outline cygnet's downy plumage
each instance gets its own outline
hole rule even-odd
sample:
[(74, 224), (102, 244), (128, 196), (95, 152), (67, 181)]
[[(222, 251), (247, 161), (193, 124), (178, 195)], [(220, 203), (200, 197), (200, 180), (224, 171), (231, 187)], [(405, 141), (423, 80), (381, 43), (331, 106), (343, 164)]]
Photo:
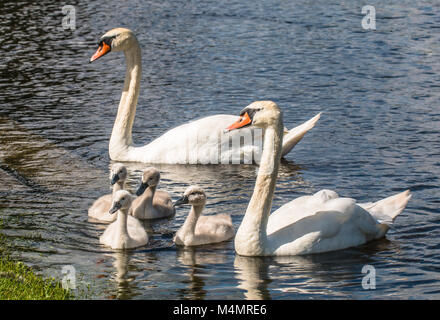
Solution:
[(97, 199), (88, 210), (88, 216), (94, 219), (107, 222), (112, 222), (116, 219), (116, 215), (112, 215), (108, 213), (111, 207), (112, 203), (112, 198), (116, 192), (125, 188), (125, 183), (128, 177), (128, 173), (126, 167), (119, 163), (115, 163), (112, 167), (110, 174), (111, 185), (113, 186), (113, 190), (112, 194), (107, 194)]
[(141, 184), (136, 193), (137, 197), (134, 201), (131, 209), (130, 214), (137, 218), (142, 220), (149, 219), (153, 219), (171, 217), (176, 213), (172, 203), (171, 197), (167, 191), (156, 190), (160, 180), (160, 171), (153, 167), (149, 167), (143, 171)]
[(191, 204), (191, 209), (186, 220), (181, 228), (177, 232), (174, 238), (174, 242), (178, 245), (191, 246), (222, 242), (231, 239), (235, 233), (230, 215), (222, 214), (203, 216), (202, 212), (205, 206), (206, 200), (206, 195), (203, 189), (197, 186), (190, 186), (185, 192), (183, 197), (176, 201), (175, 206), (183, 204)]
[(117, 220), (110, 224), (100, 238), (100, 243), (112, 248), (113, 249), (127, 249), (134, 248), (146, 245), (149, 239), (145, 230), (139, 220), (133, 217), (128, 214), (129, 209), (134, 199), (128, 191), (120, 190), (115, 193), (112, 205), (109, 211), (109, 214), (115, 214), (117, 211)]

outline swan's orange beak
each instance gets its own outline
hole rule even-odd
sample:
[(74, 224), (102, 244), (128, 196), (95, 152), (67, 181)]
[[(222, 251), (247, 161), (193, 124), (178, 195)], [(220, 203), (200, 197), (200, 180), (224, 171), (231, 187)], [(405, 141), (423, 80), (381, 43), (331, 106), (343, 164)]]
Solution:
[(90, 59), (90, 63), (105, 55), (106, 54), (111, 51), (111, 47), (107, 44), (105, 42), (101, 42), (97, 50)]
[(243, 116), (239, 116), (241, 117), (234, 123), (228, 127), (227, 126), (226, 131), (230, 131), (236, 129), (241, 128), (245, 126), (250, 124), (252, 121), (248, 113), (246, 112)]

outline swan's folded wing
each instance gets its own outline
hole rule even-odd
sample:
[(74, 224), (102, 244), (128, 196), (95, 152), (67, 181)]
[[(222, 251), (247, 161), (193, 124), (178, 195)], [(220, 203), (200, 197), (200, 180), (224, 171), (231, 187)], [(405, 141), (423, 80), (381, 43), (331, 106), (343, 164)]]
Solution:
[(292, 129), (287, 133), (284, 134), (282, 148), (282, 156), (284, 156), (290, 152), (293, 148), (304, 136), (309, 130), (311, 130), (319, 119), (321, 115), (321, 112), (314, 117), (300, 125)]
[[(352, 200), (346, 201), (350, 198), (338, 198), (337, 193), (331, 190), (323, 189), (310, 196), (305, 196), (299, 197), (287, 203), (272, 213), (269, 217), (267, 228), (267, 233), (270, 234), (303, 218), (314, 214), (319, 211), (330, 210), (328, 205), (331, 205), (331, 210), (344, 211), (349, 206), (354, 205)], [(334, 200), (338, 201), (331, 203)]]
[(97, 220), (111, 222), (115, 220), (115, 217), (109, 214), (108, 212), (111, 207), (112, 201), (112, 197), (111, 193), (106, 195), (102, 196), (96, 200), (88, 210), (88, 215), (89, 217)]
[(269, 235), (268, 236), (268, 242), (272, 251), (279, 255), (291, 255), (304, 254), (325, 251), (329, 249), (326, 244), (317, 245), (324, 240), (337, 236), (345, 222), (349, 219), (350, 213), (335, 211), (319, 211), (303, 218), (290, 225), (284, 227)]
[(175, 210), (173, 206), (172, 200), (170, 195), (167, 191), (157, 190), (154, 195), (153, 204), (153, 206), (162, 208), (161, 210), (168, 212), (169, 210), (170, 214), (174, 214)]
[[(229, 139), (225, 138), (231, 135), (239, 135), (239, 132), (233, 132), (228, 134), (224, 134), (224, 129), (238, 117), (231, 115), (214, 115), (189, 122), (178, 126), (169, 130), (145, 146), (137, 148), (132, 148), (128, 150), (128, 155), (132, 161), (156, 163), (184, 164), (189, 163), (194, 164), (198, 163), (202, 164), (219, 163), (219, 156), (223, 156), (223, 151), (229, 151)], [(252, 129), (246, 128), (244, 130), (250, 131)]]
[[(379, 212), (373, 215), (372, 216), (376, 219), (378, 223), (384, 223), (390, 225), (393, 223), (392, 219), (386, 215)], [(376, 204), (372, 202), (367, 202), (369, 203), (358, 203), (357, 205), (363, 209), (367, 211), (371, 214), (372, 213), (371, 211), (374, 207)]]
[(373, 203), (371, 202), (367, 203), (359, 204), (358, 205), (369, 212), (378, 222), (390, 226), (392, 225), (395, 218), (404, 210), (407, 205), (409, 200), (411, 199), (411, 195), (409, 190), (405, 191), (383, 199)]
[(139, 220), (134, 217), (128, 214), (127, 219), (127, 230), (130, 237), (133, 242), (137, 245), (143, 245), (147, 243), (148, 241), (148, 235), (145, 230), (142, 224)]
[(235, 235), (235, 231), (230, 216), (221, 214), (222, 215), (206, 216), (201, 216), (198, 221), (196, 227), (195, 232), (195, 236), (198, 240), (200, 244), (204, 244), (220, 242), (230, 239)]
[(269, 215), (267, 227), (267, 234), (270, 234), (282, 228), (292, 224), (304, 217), (314, 213), (315, 211), (312, 209), (307, 207), (306, 203), (310, 196), (304, 196), (295, 199), (285, 204), (271, 214)]

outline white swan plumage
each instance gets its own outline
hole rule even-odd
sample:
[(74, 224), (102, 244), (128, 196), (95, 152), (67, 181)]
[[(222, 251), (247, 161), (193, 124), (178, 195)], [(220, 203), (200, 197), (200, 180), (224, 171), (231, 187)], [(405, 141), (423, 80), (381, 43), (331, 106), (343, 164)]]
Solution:
[(101, 236), (99, 240), (101, 244), (105, 245), (114, 249), (130, 249), (146, 245), (149, 239), (148, 235), (139, 220), (128, 214), (129, 209), (133, 201), (134, 197), (126, 190), (120, 190), (115, 193), (112, 204), (112, 206), (109, 211), (110, 214), (117, 212), (117, 220), (110, 224)]
[(183, 204), (190, 204), (191, 208), (190, 212), (181, 228), (177, 232), (174, 238), (174, 242), (178, 245), (189, 246), (194, 246), (222, 242), (230, 239), (234, 236), (235, 232), (230, 215), (225, 214), (221, 214), (205, 216), (201, 215), (206, 203), (206, 195), (203, 189), (198, 186), (189, 186), (186, 190), (181, 198), (175, 202), (175, 206)]
[(245, 256), (271, 256), (298, 255), (316, 253), (338, 250), (360, 245), (372, 240), (385, 236), (390, 224), (405, 208), (411, 196), (408, 190), (374, 203), (357, 204), (355, 199), (347, 198), (340, 198), (333, 190), (322, 190), (311, 196), (300, 197), (286, 204), (269, 216), (280, 163), (282, 143), (283, 124), (281, 110), (273, 101), (259, 101), (251, 104), (242, 111), (238, 120), (226, 129), (231, 130), (237, 129), (245, 125), (259, 126), (265, 130), (263, 152), (254, 191), (244, 217), (235, 237), (235, 249), (238, 254)]
[[(224, 128), (237, 117), (230, 115), (213, 115), (184, 124), (170, 130), (145, 146), (139, 147), (134, 146), (132, 140), (132, 128), (136, 110), (142, 69), (141, 58), (141, 51), (137, 39), (131, 30), (123, 28), (117, 28), (109, 31), (101, 37), (98, 49), (89, 61), (92, 62), (111, 51), (124, 51), (127, 65), (124, 86), (109, 144), (109, 154), (111, 159), (117, 161), (132, 161), (148, 163), (187, 164), (226, 164), (235, 163), (233, 159), (247, 163), (258, 162), (261, 154), (261, 147), (262, 135), (261, 131), (250, 128), (238, 132), (224, 133)], [(320, 113), (301, 125), (285, 132), (283, 140), (282, 154), (286, 155), (318, 121)], [(230, 147), (229, 139), (238, 142)], [(244, 137), (244, 145), (240, 146), (240, 137)]]
[(112, 222), (116, 219), (116, 215), (108, 214), (111, 207), (113, 197), (116, 192), (125, 188), (125, 183), (128, 176), (128, 172), (126, 167), (120, 163), (116, 163), (111, 167), (110, 175), (111, 185), (113, 185), (112, 194), (107, 194), (100, 197), (96, 200), (94, 202), (88, 211), (88, 217), (101, 221), (108, 222)]
[(170, 194), (168, 192), (160, 190), (156, 190), (160, 180), (160, 171), (153, 167), (148, 167), (143, 172), (140, 185), (136, 193), (138, 197), (134, 200), (130, 210), (130, 214), (137, 218), (142, 220), (164, 218), (173, 216), (175, 213), (175, 209), (172, 202)]
[(357, 203), (355, 199), (349, 198), (340, 198), (336, 192), (331, 190), (324, 189), (312, 195), (299, 197), (285, 204), (270, 215), (268, 220), (267, 233), (270, 234), (316, 212), (324, 210), (354, 210), (367, 211), (378, 223), (383, 224), (383, 228), (387, 230), (393, 223), (395, 217), (403, 211), (411, 197), (409, 190), (400, 193), (386, 198), (373, 203)]

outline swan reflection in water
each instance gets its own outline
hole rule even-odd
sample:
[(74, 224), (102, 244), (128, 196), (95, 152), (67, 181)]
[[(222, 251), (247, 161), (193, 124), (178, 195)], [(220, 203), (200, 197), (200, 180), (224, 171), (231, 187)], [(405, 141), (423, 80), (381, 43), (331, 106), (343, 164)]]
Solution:
[(112, 280), (115, 282), (116, 286), (114, 293), (111, 297), (117, 299), (126, 299), (132, 297), (132, 292), (136, 290), (136, 285), (134, 282), (135, 276), (128, 273), (128, 269), (130, 262), (131, 257), (133, 253), (131, 250), (121, 250), (107, 255), (114, 259), (112, 263), (115, 272), (112, 275)]
[[(294, 299), (317, 298), (324, 296), (331, 298), (348, 298), (345, 294), (341, 293), (340, 286), (362, 287), (362, 267), (367, 264), (375, 266), (379, 269), (387, 266), (388, 256), (399, 250), (396, 243), (385, 239), (381, 239), (362, 246), (340, 251), (304, 256), (268, 257), (247, 257), (236, 255), (233, 248), (233, 243), (229, 242), (195, 247), (176, 247), (160, 254), (161, 249), (165, 244), (156, 240), (159, 251), (144, 250), (140, 256), (138, 251), (122, 251), (106, 254), (113, 259), (112, 264), (112, 280), (117, 284), (110, 298), (125, 299), (133, 298), (139, 291), (148, 290), (157, 283), (168, 277), (170, 272), (177, 272), (163, 268), (163, 253), (169, 265), (178, 265), (181, 275), (174, 280), (166, 280), (181, 282), (171, 295), (178, 299), (207, 299), (213, 289), (217, 293), (222, 290), (226, 298), (236, 299), (243, 298), (233, 293), (235, 288), (241, 289), (245, 299), (254, 300), (265, 300), (270, 299), (275, 295), (281, 299), (286, 298)], [(230, 257), (234, 256), (233, 272), (236, 276), (225, 287), (224, 278), (231, 272)], [(271, 270), (277, 270), (276, 274)]]
[(215, 244), (196, 247), (179, 247), (177, 250), (177, 261), (182, 265), (186, 267), (187, 272), (185, 273), (187, 286), (187, 288), (181, 290), (180, 298), (187, 299), (205, 299), (209, 289), (207, 289), (212, 281), (219, 281), (216, 277), (212, 278), (212, 271), (219, 273), (221, 273), (223, 269), (227, 268), (227, 262), (229, 258), (229, 252), (224, 250), (225, 244)]
[[(234, 263), (235, 273), (238, 283), (237, 287), (243, 290), (245, 299), (252, 300), (264, 300), (271, 299), (271, 293), (277, 292), (277, 296), (283, 299), (283, 292), (290, 299), (319, 298), (323, 296), (337, 298), (349, 298), (337, 288), (342, 285), (347, 286), (355, 286), (362, 287), (362, 279), (365, 275), (361, 269), (366, 265), (376, 265), (380, 263), (387, 265), (383, 261), (384, 257), (378, 257), (381, 252), (393, 252), (396, 248), (394, 243), (384, 238), (356, 248), (339, 251), (301, 256), (252, 257), (236, 255)], [(273, 268), (279, 271), (275, 274), (269, 272)], [(271, 286), (273, 282), (278, 283), (277, 287)]]
[[(271, 299), (271, 291), (288, 292), (302, 294), (307, 293), (308, 289), (302, 289), (316, 280), (313, 270), (319, 269), (319, 264), (313, 262), (313, 257), (301, 256), (262, 257), (250, 257), (235, 255), (234, 265), (236, 277), (239, 283), (237, 287), (243, 290), (245, 299), (252, 300), (266, 300)], [(272, 277), (277, 278), (278, 282), (281, 279), (286, 278), (287, 286), (285, 287), (271, 288)], [(275, 265), (283, 271), (279, 274), (275, 275), (270, 274), (270, 268)], [(292, 282), (298, 284), (298, 286), (292, 286)]]

